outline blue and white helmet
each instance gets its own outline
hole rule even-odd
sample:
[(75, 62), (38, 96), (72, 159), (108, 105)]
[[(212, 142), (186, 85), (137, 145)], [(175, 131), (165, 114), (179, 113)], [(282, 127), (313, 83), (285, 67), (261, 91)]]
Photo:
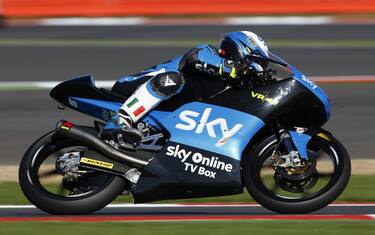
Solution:
[(219, 52), (221, 56), (227, 59), (237, 61), (243, 60), (247, 55), (257, 55), (261, 56), (268, 57), (268, 48), (265, 42), (256, 34), (252, 32), (248, 31), (239, 31), (237, 32), (232, 32), (224, 34), (224, 38), (222, 39)]

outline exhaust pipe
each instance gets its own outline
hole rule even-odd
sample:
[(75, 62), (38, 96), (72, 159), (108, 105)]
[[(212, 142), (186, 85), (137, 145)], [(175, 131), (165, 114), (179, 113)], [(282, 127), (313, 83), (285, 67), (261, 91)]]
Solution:
[(57, 123), (56, 130), (59, 133), (76, 140), (81, 141), (88, 145), (93, 147), (106, 156), (113, 159), (124, 163), (129, 165), (133, 167), (145, 167), (149, 162), (139, 159), (135, 158), (124, 153), (112, 147), (103, 141), (95, 135), (77, 126), (70, 122), (62, 120)]

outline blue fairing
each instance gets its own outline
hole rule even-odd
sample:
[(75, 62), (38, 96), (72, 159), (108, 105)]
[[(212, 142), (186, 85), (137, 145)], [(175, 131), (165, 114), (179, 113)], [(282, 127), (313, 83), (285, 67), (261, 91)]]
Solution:
[(308, 159), (307, 146), (308, 143), (312, 137), (310, 135), (303, 133), (298, 133), (295, 131), (289, 131), (290, 134), (293, 142), (302, 159)]
[(171, 116), (171, 112), (167, 112), (154, 110), (149, 113), (143, 118), (142, 119), (143, 122), (147, 122), (151, 125), (160, 129), (164, 128), (163, 127), (162, 123), (161, 125), (161, 120), (162, 120), (166, 119), (170, 114)]
[(307, 88), (314, 94), (316, 95), (323, 104), (325, 108), (327, 116), (327, 120), (329, 119), (330, 115), (330, 103), (328, 97), (324, 91), (311, 80), (308, 78), (297, 69), (294, 67), (289, 65), (287, 66), (291, 69), (294, 74), (294, 79), (295, 79), (301, 83)]
[[(156, 115), (165, 115), (162, 119), (157, 118), (162, 126), (170, 132), (170, 141), (181, 143), (213, 152), (217, 153), (239, 160), (241, 159), (243, 151), (253, 136), (265, 125), (262, 120), (254, 116), (241, 112), (235, 110), (222, 107), (198, 102), (193, 102), (183, 106), (174, 112), (167, 115), (159, 113)], [(151, 112), (149, 116), (153, 116), (155, 112)]]
[(109, 121), (112, 116), (116, 115), (118, 111), (122, 104), (121, 103), (105, 101), (101, 100), (82, 98), (76, 97), (69, 97), (69, 103), (80, 111), (89, 115), (105, 121)]
[[(325, 108), (326, 112), (326, 119), (328, 120), (330, 116), (330, 103), (328, 97), (322, 89), (318, 86), (311, 80), (309, 79), (297, 69), (292, 66), (288, 65), (288, 66), (292, 71), (294, 74), (294, 79), (301, 83), (302, 84), (307, 88), (314, 94), (315, 94), (323, 104)], [(290, 131), (290, 133), (292, 140), (300, 155), (303, 159), (307, 159), (308, 157), (307, 149), (307, 145), (311, 138), (311, 136), (307, 134), (303, 133), (298, 133), (294, 131)]]
[[(216, 153), (239, 160), (241, 160), (243, 150), (252, 138), (265, 124), (262, 120), (252, 115), (231, 109), (204, 103), (196, 102), (192, 102), (184, 105), (173, 112), (166, 112), (153, 110), (141, 120), (146, 121), (150, 124), (158, 128), (166, 130), (170, 133), (170, 141), (184, 144)], [(80, 111), (105, 121), (109, 121), (112, 117), (116, 115), (122, 104), (118, 103), (99, 100), (74, 97), (70, 97), (70, 102)]]

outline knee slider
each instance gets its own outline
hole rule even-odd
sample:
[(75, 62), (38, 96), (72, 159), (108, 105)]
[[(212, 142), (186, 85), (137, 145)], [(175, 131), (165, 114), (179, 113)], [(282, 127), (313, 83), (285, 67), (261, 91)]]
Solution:
[(152, 78), (151, 85), (151, 89), (157, 94), (164, 97), (170, 96), (176, 94), (181, 88), (184, 84), (184, 81), (183, 77), (179, 74), (175, 72), (169, 72), (165, 73), (159, 74)]

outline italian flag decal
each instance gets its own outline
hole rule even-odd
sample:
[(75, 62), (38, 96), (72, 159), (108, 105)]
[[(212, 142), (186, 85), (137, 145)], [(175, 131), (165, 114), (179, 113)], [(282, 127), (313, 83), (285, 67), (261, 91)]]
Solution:
[(129, 102), (126, 106), (130, 109), (134, 116), (136, 117), (143, 113), (145, 110), (144, 106), (141, 104), (137, 98), (135, 98)]

